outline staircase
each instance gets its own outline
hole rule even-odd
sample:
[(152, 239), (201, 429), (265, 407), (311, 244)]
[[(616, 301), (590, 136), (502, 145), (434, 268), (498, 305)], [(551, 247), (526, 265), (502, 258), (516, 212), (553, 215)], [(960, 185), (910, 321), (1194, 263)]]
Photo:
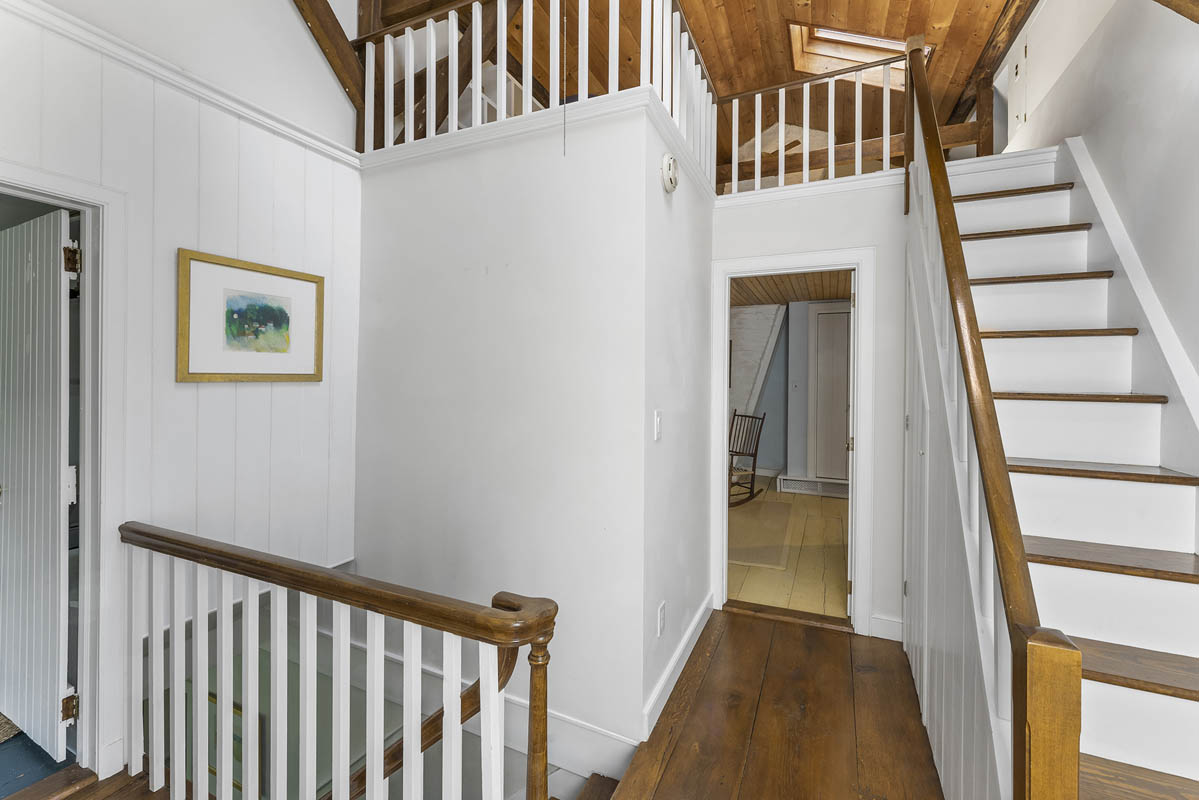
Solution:
[(1083, 190), (1070, 182), (1053, 182), (1053, 164), (1048, 164), (1041, 183), (997, 171), (985, 180), (973, 175), (950, 179), (971, 289), (1038, 608), (1043, 625), (1063, 631), (1081, 651), (1083, 675), (1080, 797), (1090, 800), (1119, 797), (1199, 798), (1199, 556), (1195, 555), (1197, 477), (1160, 465), (1161, 422), (1170, 400), (1165, 394), (1132, 393), (1140, 332), (1113, 310), (1112, 286), (1117, 271), (1089, 259), (1092, 223), (1072, 216), (1072, 200)]

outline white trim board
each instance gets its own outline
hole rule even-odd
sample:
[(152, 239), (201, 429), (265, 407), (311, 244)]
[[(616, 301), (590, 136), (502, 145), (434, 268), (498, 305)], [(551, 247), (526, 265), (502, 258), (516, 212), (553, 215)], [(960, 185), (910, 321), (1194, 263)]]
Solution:
[(125, 64), (177, 89), (253, 123), (266, 130), (356, 169), (360, 167), (360, 157), (354, 150), (325, 137), (311, 132), (261, 107), (189, 74), (168, 62), (41, 0), (0, 0), (0, 8), (92, 49), (113, 60)]
[(853, 338), (859, 343), (854, 378), (856, 412), (854, 425), (855, 455), (853, 462), (851, 509), (851, 577), (855, 591), (850, 597), (849, 612), (857, 634), (872, 635), (873, 608), (872, 557), (874, 528), (873, 493), (875, 451), (874, 440), (874, 398), (875, 248), (869, 247), (758, 256), (713, 261), (710, 358), (711, 374), (710, 505), (710, 580), (713, 608), (721, 608), (727, 599), (727, 477), (724, 466), (727, 458), (727, 433), (724, 422), (729, 416), (727, 385), (730, 283), (733, 277), (819, 271), (833, 269), (856, 269), (857, 304), (853, 318)]

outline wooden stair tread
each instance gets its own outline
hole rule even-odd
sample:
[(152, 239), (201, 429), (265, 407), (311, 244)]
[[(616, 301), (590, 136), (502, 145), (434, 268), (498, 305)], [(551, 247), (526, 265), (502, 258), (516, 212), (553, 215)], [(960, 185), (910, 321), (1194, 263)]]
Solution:
[(1027, 474), (1036, 474), (1097, 479), (1119, 480), (1188, 486), (1199, 486), (1199, 477), (1157, 466), (1132, 465), (1030, 458), (1008, 458), (1009, 472)]
[(1199, 701), (1199, 658), (1072, 636), (1072, 640), (1081, 652), (1083, 677), (1087, 679), (1195, 701)]
[(980, 339), (1040, 338), (1087, 337), (1132, 336), (1138, 335), (1139, 331), (1136, 327), (1116, 327), (1112, 328), (1054, 329), (980, 331)]
[(618, 785), (618, 781), (612, 778), (601, 775), (594, 772), (588, 779), (576, 800), (610, 800)]
[(1114, 270), (1096, 270), (1092, 271), (1081, 271), (1058, 273), (1050, 273), (974, 278), (969, 280), (970, 286), (984, 286), (1029, 283), (1073, 281), (1099, 279), (1111, 279), (1114, 275)]
[(988, 231), (960, 235), (963, 242), (986, 240), (1001, 238), (1011, 238), (1028, 236), (1075, 232), (1090, 230), (1093, 226), (1090, 222), (1048, 226)]
[(74, 763), (8, 796), (5, 800), (61, 800), (97, 783), (97, 774)]
[(1061, 191), (1067, 191), (1075, 187), (1073, 182), (1060, 183), (991, 191), (959, 195), (953, 197), (954, 202), (967, 202), (1018, 196), (1022, 196)]
[(1199, 800), (1199, 782), (1085, 754), (1080, 754), (1079, 771), (1079, 800)]
[(1180, 582), (1199, 584), (1199, 555), (1188, 553), (1034, 536), (1024, 536), (1025, 549), (1029, 562), (1034, 563), (1106, 572)]
[(1066, 393), (1044, 392), (993, 392), (993, 399), (998, 400), (1062, 401), (1149, 404), (1166, 404), (1169, 396), (1156, 394), (1124, 393)]

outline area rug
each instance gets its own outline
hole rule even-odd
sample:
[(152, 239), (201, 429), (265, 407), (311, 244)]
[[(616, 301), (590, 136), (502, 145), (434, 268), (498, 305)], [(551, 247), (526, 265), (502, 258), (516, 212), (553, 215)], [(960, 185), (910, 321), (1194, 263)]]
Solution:
[(787, 568), (790, 548), (789, 535), (789, 524), (792, 508), (790, 504), (759, 499), (742, 506), (730, 508), (728, 512), (728, 559), (730, 563), (783, 570)]
[(0, 713), (0, 742), (6, 741), (19, 733), (21, 729)]

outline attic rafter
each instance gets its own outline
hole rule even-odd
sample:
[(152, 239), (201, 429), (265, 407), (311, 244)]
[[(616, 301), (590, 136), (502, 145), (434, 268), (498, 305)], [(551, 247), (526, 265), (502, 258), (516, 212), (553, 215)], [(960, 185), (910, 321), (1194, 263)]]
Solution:
[(964, 121), (969, 115), (974, 106), (980, 81), (987, 76), (993, 76), (1025, 24), (1036, 4), (1036, 0), (1007, 0), (994, 28), (973, 69), (964, 89), (948, 119), (948, 124), (954, 124)]
[(293, 0), (296, 6), (342, 87), (356, 109), (361, 112), (364, 108), (365, 80), (364, 69), (342, 26), (330, 6), (328, 0)]

